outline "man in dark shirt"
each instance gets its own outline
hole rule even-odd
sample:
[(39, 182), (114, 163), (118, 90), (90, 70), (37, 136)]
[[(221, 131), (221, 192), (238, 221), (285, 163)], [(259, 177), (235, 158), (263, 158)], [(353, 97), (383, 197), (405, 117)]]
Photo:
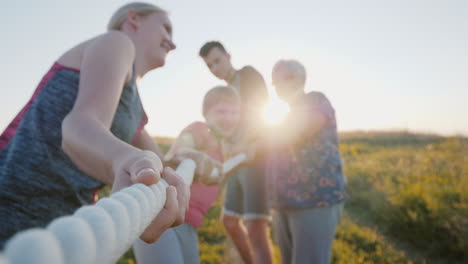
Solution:
[[(245, 263), (272, 263), (272, 254), (268, 223), (270, 218), (266, 192), (264, 160), (265, 159), (260, 146), (256, 146), (256, 157), (245, 167), (239, 169), (237, 173), (231, 176), (227, 182), (225, 202), (223, 210), (223, 222), (226, 229), (232, 239)], [(203, 59), (212, 74), (238, 90), (241, 97), (242, 107), (241, 122), (233, 142), (237, 145), (253, 145), (258, 131), (260, 130), (261, 116), (262, 111), (268, 101), (268, 92), (263, 78), (252, 66), (246, 66), (237, 71), (230, 62), (231, 56), (220, 42), (212, 41), (206, 43), (200, 50), (199, 54)]]

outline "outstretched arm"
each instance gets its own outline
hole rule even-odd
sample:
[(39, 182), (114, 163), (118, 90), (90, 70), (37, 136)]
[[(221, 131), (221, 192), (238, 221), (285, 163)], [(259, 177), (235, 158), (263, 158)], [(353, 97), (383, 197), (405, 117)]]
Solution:
[[(147, 156), (142, 151), (116, 138), (110, 131), (111, 124), (118, 105), (123, 86), (130, 73), (135, 55), (133, 43), (125, 34), (117, 32), (110, 32), (98, 37), (89, 44), (84, 53), (80, 70), (80, 83), (77, 97), (73, 109), (65, 118), (62, 124), (62, 145), (63, 149), (75, 164), (88, 175), (110, 185), (114, 183), (114, 175), (118, 174), (117, 169), (126, 169), (118, 165), (123, 163), (130, 164), (136, 163), (135, 170), (130, 172), (129, 178), (140, 176), (148, 184), (157, 182), (162, 169), (162, 165), (159, 159), (140, 160)], [(140, 174), (140, 169), (150, 168), (153, 172)]]
[(286, 120), (281, 126), (272, 128), (276, 130), (271, 132), (273, 136), (272, 140), (276, 141), (277, 143), (281, 143), (294, 144), (298, 142), (302, 139), (310, 137), (314, 135), (324, 127), (326, 123), (326, 117), (322, 113), (315, 111), (311, 111), (296, 115)]
[[(125, 35), (119, 32), (109, 32), (95, 39), (85, 50), (80, 69), (80, 83), (77, 97), (73, 109), (65, 118), (62, 124), (62, 147), (65, 153), (70, 157), (74, 164), (88, 175), (109, 185), (113, 185), (113, 191), (117, 191), (133, 183), (154, 184), (158, 182), (161, 174), (164, 174), (168, 182), (175, 187), (168, 187), (165, 209), (156, 219), (142, 236), (145, 241), (153, 241), (166, 228), (171, 225), (180, 223), (187, 207), (188, 187), (179, 180), (173, 171), (164, 171), (161, 161), (153, 151), (142, 150), (120, 140), (111, 133), (110, 129), (114, 115), (116, 111), (124, 83), (131, 75), (132, 67), (135, 57), (133, 42)], [(145, 135), (140, 140), (146, 140)]]
[(171, 161), (177, 163), (184, 159), (189, 158), (194, 160), (197, 166), (196, 169), (196, 175), (198, 176), (198, 180), (206, 184), (214, 184), (219, 183), (215, 180), (210, 177), (212, 172), (215, 167), (218, 171), (222, 171), (222, 165), (220, 162), (213, 159), (206, 154), (198, 150), (197, 151), (195, 139), (191, 131), (183, 131), (175, 141), (166, 155), (164, 159), (166, 161)]

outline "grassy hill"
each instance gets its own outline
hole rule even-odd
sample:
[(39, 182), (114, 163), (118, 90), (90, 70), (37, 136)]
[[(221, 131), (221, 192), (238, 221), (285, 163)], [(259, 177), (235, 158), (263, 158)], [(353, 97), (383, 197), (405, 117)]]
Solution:
[[(338, 228), (333, 250), (332, 263), (468, 263), (468, 139), (463, 137), (449, 137), (401, 132), (354, 132), (341, 134), (340, 148), (345, 165), (345, 172), (351, 197), (345, 207), (345, 213)], [(236, 263), (227, 252), (232, 251), (219, 220), (221, 202), (217, 202), (208, 215), (199, 231), (200, 245), (202, 263)], [(158, 139), (158, 143), (170, 144), (170, 139)], [(120, 263), (127, 263), (131, 256), (127, 255)], [(280, 263), (277, 249), (276, 262)]]

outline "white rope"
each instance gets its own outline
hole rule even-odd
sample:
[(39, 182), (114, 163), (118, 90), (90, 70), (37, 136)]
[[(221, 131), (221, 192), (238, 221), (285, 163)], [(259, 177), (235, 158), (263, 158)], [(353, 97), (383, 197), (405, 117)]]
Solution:
[[(162, 178), (158, 183), (150, 186), (135, 184), (119, 191), (106, 198), (100, 199), (95, 205), (82, 207), (71, 216), (65, 216), (55, 219), (45, 228), (34, 228), (19, 232), (6, 243), (3, 255), (0, 254), (0, 264), (22, 264), (35, 263), (39, 264), (86, 263), (115, 263), (130, 247), (162, 209), (166, 201), (166, 188), (170, 185)], [(188, 185), (192, 183), (196, 166), (194, 160), (186, 159), (181, 162), (176, 171)], [(245, 160), (245, 155), (241, 154), (223, 163), (223, 172), (227, 173)], [(211, 177), (219, 177), (217, 170), (212, 173)]]

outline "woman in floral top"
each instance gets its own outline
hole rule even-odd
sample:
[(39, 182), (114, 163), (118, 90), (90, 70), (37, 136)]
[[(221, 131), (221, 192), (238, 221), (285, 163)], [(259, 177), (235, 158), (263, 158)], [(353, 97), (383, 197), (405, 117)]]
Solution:
[(342, 163), (338, 147), (338, 139), (334, 109), (328, 100), (322, 93), (316, 92), (304, 93), (306, 75), (304, 67), (299, 62), (291, 60), (281, 60), (274, 65), (272, 77), (277, 94), (290, 105), (290, 112), (283, 125), (274, 129), (279, 133), (272, 133), (271, 159), (269, 164), (273, 206), (275, 210), (274, 218), (275, 232), (282, 255), (283, 263), (329, 263), (333, 239), (337, 225), (341, 216), (344, 201), (348, 198), (345, 188), (346, 182), (342, 170)]

